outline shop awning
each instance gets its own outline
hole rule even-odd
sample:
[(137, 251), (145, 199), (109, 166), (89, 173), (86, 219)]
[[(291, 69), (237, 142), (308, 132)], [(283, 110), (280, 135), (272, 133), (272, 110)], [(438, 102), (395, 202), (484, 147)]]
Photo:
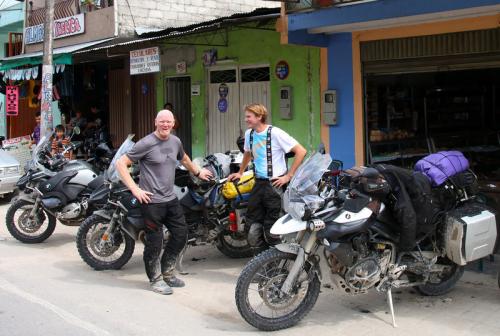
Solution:
[[(15, 56), (4, 58), (0, 61), (0, 70), (7, 70), (26, 65), (32, 65), (41, 64), (43, 60), (43, 52), (41, 51), (27, 54), (23, 54)], [(78, 50), (84, 49), (91, 46), (112, 40), (114, 38), (110, 38), (101, 40), (94, 41), (68, 46), (53, 49), (53, 64), (72, 64), (72, 53)]]

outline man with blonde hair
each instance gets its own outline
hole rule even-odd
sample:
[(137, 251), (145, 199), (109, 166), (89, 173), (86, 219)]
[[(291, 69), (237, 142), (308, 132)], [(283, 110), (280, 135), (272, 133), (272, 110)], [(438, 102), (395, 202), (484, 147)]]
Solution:
[[(167, 110), (161, 110), (157, 115), (155, 122), (156, 130), (138, 141), (131, 150), (117, 161), (116, 166), (124, 184), (128, 187), (141, 204), (141, 208), (146, 226), (145, 244), (143, 257), (146, 271), (152, 290), (161, 294), (173, 294), (172, 287), (183, 287), (185, 283), (174, 275), (174, 270), (177, 257), (186, 244), (188, 231), (181, 206), (173, 191), (176, 164), (178, 160), (194, 175), (203, 180), (211, 179), (211, 173), (207, 170), (196, 167), (185, 153), (180, 139), (170, 133), (174, 124), (174, 118), (172, 112)], [(133, 162), (139, 162), (140, 178), (139, 187), (135, 183), (127, 169)], [(163, 243), (163, 224), (167, 227), (171, 234), (162, 256), (161, 254)]]
[[(291, 136), (279, 128), (266, 123), (268, 115), (266, 107), (261, 104), (252, 104), (245, 107), (245, 120), (249, 129), (245, 132), (244, 155), (239, 172), (229, 176), (229, 180), (235, 180), (240, 178), (251, 160), (253, 160), (256, 183), (251, 193), (247, 209), (246, 220), (250, 225), (248, 236), (248, 242), (255, 249), (259, 250), (269, 245), (273, 245), (278, 242), (270, 233), (270, 228), (279, 217), (281, 209), (281, 197), (283, 189), (289, 182), (302, 162), (306, 154), (306, 150)], [(290, 169), (286, 165), (285, 154), (294, 152), (295, 158)]]

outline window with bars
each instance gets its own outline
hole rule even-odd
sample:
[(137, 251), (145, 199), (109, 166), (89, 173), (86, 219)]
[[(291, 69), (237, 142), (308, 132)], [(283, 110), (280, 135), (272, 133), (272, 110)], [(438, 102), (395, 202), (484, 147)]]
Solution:
[(210, 83), (235, 83), (236, 81), (236, 70), (234, 69), (230, 69), (228, 70), (223, 70), (211, 71), (210, 74)]
[(252, 68), (242, 69), (241, 72), (241, 82), (257, 82), (270, 81), (270, 68), (268, 67), (259, 67), (257, 68)]

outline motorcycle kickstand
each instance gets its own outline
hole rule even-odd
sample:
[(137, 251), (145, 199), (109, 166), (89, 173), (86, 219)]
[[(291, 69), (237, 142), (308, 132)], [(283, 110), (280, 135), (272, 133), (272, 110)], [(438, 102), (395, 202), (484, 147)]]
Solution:
[(390, 310), (392, 318), (392, 323), (394, 328), (398, 328), (397, 327), (395, 319), (394, 309), (392, 295), (392, 288), (389, 288), (387, 291), (387, 301), (389, 305)]
[(179, 273), (179, 274), (186, 275), (190, 273), (185, 270), (183, 263), (184, 256), (187, 249), (187, 244), (179, 254), (176, 261), (176, 265), (175, 267)]

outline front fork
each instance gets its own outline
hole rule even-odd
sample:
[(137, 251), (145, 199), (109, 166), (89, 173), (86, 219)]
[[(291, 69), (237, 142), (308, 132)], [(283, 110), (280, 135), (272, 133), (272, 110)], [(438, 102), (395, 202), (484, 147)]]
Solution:
[(99, 244), (100, 248), (103, 248), (105, 244), (109, 242), (113, 232), (114, 232), (116, 225), (116, 224), (120, 218), (120, 209), (116, 208), (111, 217), (108, 228), (106, 230), (101, 237)]
[(316, 245), (317, 232), (313, 231), (310, 235), (304, 247), (304, 248), (298, 246), (297, 257), (287, 277), (282, 286), (281, 291), (287, 295), (289, 295), (304, 265), (306, 258), (311, 252)]
[(29, 216), (30, 220), (34, 219), (38, 211), (38, 209), (42, 200), (41, 196), (37, 196), (35, 200), (35, 202), (30, 212)]

